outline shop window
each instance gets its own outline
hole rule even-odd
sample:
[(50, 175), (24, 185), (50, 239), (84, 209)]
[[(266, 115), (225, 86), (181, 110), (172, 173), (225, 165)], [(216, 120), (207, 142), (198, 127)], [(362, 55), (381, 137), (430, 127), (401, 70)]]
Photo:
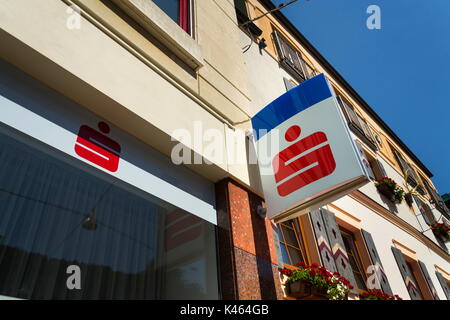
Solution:
[[(218, 299), (216, 256), (214, 225), (95, 168), (32, 139), (0, 126), (0, 224), (0, 295), (28, 299)], [(79, 266), (82, 290), (71, 290), (67, 287), (68, 269), (72, 265)]]
[(191, 35), (191, 10), (192, 0), (151, 0), (162, 10), (184, 30)]
[(293, 219), (285, 222), (280, 223), (278, 226), (278, 234), (280, 243), (280, 247), (284, 264), (294, 266), (300, 262), (307, 262), (306, 248), (304, 245), (303, 237), (300, 225), (297, 219)]
[(362, 262), (354, 235), (350, 232), (342, 228), (340, 229), (342, 237), (348, 256), (350, 263), (357, 285), (360, 290), (367, 290), (366, 281), (366, 277), (363, 266)]

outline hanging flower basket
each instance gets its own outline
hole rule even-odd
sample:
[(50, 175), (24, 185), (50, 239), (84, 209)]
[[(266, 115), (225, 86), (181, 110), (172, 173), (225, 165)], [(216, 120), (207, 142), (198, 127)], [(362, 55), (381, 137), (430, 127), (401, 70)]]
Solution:
[(450, 227), (443, 223), (436, 223), (432, 225), (431, 228), (436, 236), (438, 236), (442, 241), (446, 242), (450, 241)]
[(413, 203), (413, 197), (411, 193), (405, 193), (404, 196), (405, 200), (408, 205), (409, 206), (411, 207)]
[(403, 201), (404, 197), (404, 190), (399, 186), (395, 183), (395, 181), (387, 177), (383, 177), (375, 180), (375, 185), (380, 194), (384, 195), (387, 198), (393, 202), (397, 203), (401, 203)]
[(306, 265), (302, 263), (297, 264), (298, 269), (293, 270), (287, 269), (280, 269), (280, 273), (288, 277), (286, 283), (287, 293), (292, 297), (304, 300), (348, 300), (348, 294), (353, 287), (349, 281), (336, 272), (332, 273), (325, 268), (314, 263), (311, 265)]

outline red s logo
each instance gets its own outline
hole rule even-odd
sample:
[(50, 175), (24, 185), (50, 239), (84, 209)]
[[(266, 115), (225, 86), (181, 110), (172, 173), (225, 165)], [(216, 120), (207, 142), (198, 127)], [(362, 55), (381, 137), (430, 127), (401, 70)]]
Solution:
[[(275, 175), (275, 180), (277, 184), (277, 189), (280, 196), (286, 196), (299, 189), (307, 185), (331, 174), (336, 169), (336, 164), (329, 144), (324, 144), (328, 141), (325, 132), (316, 132), (296, 142), (276, 155), (272, 162)], [(293, 125), (285, 133), (285, 140), (291, 142), (297, 139), (300, 135), (301, 130), (299, 126)], [(299, 156), (307, 151), (308, 153), (301, 156)], [(313, 148), (316, 148), (309, 152)]]
[[(79, 130), (79, 131), (75, 146), (75, 152), (81, 157), (103, 168), (112, 172), (117, 171), (120, 157), (121, 148), (119, 144), (110, 138), (86, 125), (82, 125)], [(98, 127), (101, 132), (108, 134), (110, 130), (109, 126), (104, 122), (99, 122)]]

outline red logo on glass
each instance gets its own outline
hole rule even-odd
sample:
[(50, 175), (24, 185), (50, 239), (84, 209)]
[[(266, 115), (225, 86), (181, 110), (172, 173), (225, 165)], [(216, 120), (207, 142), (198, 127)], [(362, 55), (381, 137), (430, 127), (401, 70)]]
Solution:
[[(296, 142), (276, 155), (272, 162), (279, 196), (286, 196), (318, 180), (331, 174), (336, 169), (336, 164), (329, 144), (325, 144), (328, 140), (325, 132), (316, 132)], [(299, 138), (302, 129), (299, 126), (295, 125), (286, 130), (285, 137), (286, 141), (293, 142)]]
[(121, 148), (118, 143), (105, 135), (103, 134), (108, 134), (110, 131), (109, 125), (104, 122), (99, 122), (98, 127), (101, 133), (90, 127), (85, 125), (80, 127), (75, 146), (75, 152), (81, 157), (109, 171), (113, 172), (117, 171), (120, 157)]

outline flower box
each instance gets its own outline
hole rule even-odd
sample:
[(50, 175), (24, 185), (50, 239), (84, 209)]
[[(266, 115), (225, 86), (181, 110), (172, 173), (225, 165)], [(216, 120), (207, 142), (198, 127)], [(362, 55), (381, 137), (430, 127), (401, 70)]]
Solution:
[(289, 296), (299, 299), (306, 300), (328, 300), (327, 294), (325, 290), (321, 290), (313, 285), (309, 282), (305, 280), (298, 280), (296, 281), (287, 283), (287, 289)]
[(296, 269), (279, 269), (280, 273), (287, 278), (286, 280), (286, 293), (291, 297), (303, 300), (348, 300), (348, 294), (353, 287), (348, 280), (337, 272), (333, 273), (325, 268), (315, 263), (308, 265), (302, 262), (299, 262)]
[(399, 186), (395, 183), (395, 181), (387, 177), (383, 177), (375, 180), (375, 185), (380, 194), (384, 195), (387, 198), (391, 201), (398, 204), (402, 202), (404, 198), (404, 190)]
[(377, 186), (377, 188), (378, 192), (383, 195), (390, 200), (393, 201), (394, 197), (394, 193), (392, 189), (390, 188), (385, 184), (381, 184)]

